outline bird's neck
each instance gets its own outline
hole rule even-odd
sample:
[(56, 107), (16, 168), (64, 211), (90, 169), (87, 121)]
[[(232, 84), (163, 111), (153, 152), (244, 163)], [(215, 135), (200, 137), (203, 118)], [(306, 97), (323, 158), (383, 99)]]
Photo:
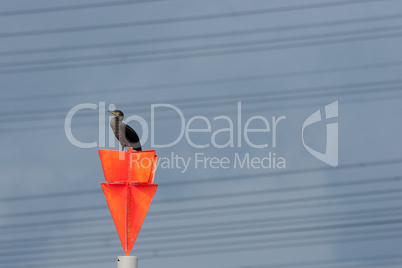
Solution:
[(115, 118), (118, 122), (122, 122), (124, 118), (123, 116), (116, 116)]

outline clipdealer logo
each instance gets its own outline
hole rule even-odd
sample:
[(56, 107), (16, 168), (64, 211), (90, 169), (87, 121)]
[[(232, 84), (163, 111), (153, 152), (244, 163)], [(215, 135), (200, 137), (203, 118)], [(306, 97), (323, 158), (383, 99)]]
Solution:
[[(317, 110), (306, 119), (303, 124), (302, 129), (302, 139), (303, 145), (309, 153), (318, 159), (327, 164), (334, 167), (338, 166), (338, 122), (330, 123), (326, 123), (326, 146), (325, 153), (318, 152), (310, 147), (305, 143), (304, 136), (304, 132), (305, 128), (311, 125), (319, 122), (323, 120), (321, 115), (321, 111)], [(324, 115), (325, 113), (325, 119), (327, 120), (338, 117), (338, 100), (325, 106)]]
[[(226, 115), (218, 115), (209, 120), (206, 116), (199, 115), (187, 118), (179, 108), (170, 104), (154, 104), (150, 105), (151, 110), (150, 127), (143, 117), (136, 115), (132, 115), (125, 118), (124, 122), (128, 123), (134, 121), (140, 124), (142, 134), (140, 140), (141, 144), (145, 145), (150, 137), (150, 148), (171, 148), (184, 139), (192, 147), (196, 149), (214, 148), (219, 149), (233, 147), (240, 148), (245, 145), (253, 149), (264, 149), (264, 155), (259, 157), (253, 157), (255, 150), (244, 153), (235, 152), (233, 156), (218, 157), (206, 155), (200, 151), (191, 156), (184, 157), (172, 151), (169, 156), (163, 156), (158, 159), (157, 166), (166, 169), (179, 169), (183, 173), (187, 171), (190, 164), (196, 168), (227, 169), (231, 168), (238, 169), (286, 169), (286, 158), (268, 149), (275, 149), (277, 145), (277, 132), (282, 123), (286, 119), (286, 115), (267, 117), (260, 115), (255, 115), (247, 118), (242, 115), (242, 103), (237, 102), (237, 115), (235, 120)], [(112, 117), (106, 118), (106, 105), (104, 101), (98, 104), (86, 103), (76, 105), (67, 113), (64, 126), (67, 139), (74, 145), (80, 148), (106, 148), (104, 147), (115, 148), (116, 142), (114, 135), (110, 127), (107, 127), (106, 121), (110, 121)], [(321, 153), (308, 146), (304, 139), (304, 130), (311, 125), (322, 120), (320, 109), (308, 117), (302, 125), (302, 143), (308, 152), (318, 159), (334, 167), (338, 165), (338, 123), (327, 124), (327, 144), (325, 153)], [(84, 109), (98, 110), (99, 124), (99, 141), (82, 142), (74, 137), (71, 127), (74, 116)], [(167, 108), (176, 115), (180, 123), (179, 135), (173, 141), (162, 144), (156, 142), (155, 125), (157, 114), (165, 113)], [(325, 119), (333, 118), (338, 116), (338, 101), (325, 106)], [(197, 133), (209, 134), (210, 140), (201, 144), (197, 143), (193, 136)], [(266, 135), (263, 139), (253, 140), (258, 134)], [(107, 109), (115, 110), (115, 106), (111, 104)], [(108, 129), (108, 143), (106, 146), (107, 134)]]

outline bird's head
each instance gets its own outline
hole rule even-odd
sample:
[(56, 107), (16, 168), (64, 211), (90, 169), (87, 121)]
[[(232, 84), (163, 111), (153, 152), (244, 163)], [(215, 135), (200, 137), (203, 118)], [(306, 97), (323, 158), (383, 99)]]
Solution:
[(122, 118), (124, 118), (124, 113), (122, 111), (118, 110), (110, 111), (109, 109), (107, 112), (111, 113), (117, 117)]

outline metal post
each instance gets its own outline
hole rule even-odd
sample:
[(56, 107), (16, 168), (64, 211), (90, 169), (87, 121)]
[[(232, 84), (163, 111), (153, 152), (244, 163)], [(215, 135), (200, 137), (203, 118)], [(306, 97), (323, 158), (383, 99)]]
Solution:
[(117, 261), (117, 268), (138, 268), (138, 258), (134, 256), (118, 256)]

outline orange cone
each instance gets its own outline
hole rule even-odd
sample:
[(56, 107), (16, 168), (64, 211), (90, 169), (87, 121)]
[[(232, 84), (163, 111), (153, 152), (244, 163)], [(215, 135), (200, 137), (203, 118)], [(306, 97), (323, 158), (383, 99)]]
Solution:
[(128, 183), (122, 184), (117, 184), (101, 183), (111, 214), (119, 236), (121, 243), (126, 254), (128, 256), (134, 245), (137, 237), (150, 205), (153, 197), (158, 185), (154, 184), (132, 184)]
[(156, 163), (155, 152), (154, 150), (149, 151), (145, 151), (133, 152), (132, 150), (127, 152), (123, 151), (107, 150), (100, 149), (99, 153), (103, 169), (106, 181), (114, 182), (121, 182), (132, 181), (145, 183), (149, 183), (151, 176), (153, 179), (153, 174)]

